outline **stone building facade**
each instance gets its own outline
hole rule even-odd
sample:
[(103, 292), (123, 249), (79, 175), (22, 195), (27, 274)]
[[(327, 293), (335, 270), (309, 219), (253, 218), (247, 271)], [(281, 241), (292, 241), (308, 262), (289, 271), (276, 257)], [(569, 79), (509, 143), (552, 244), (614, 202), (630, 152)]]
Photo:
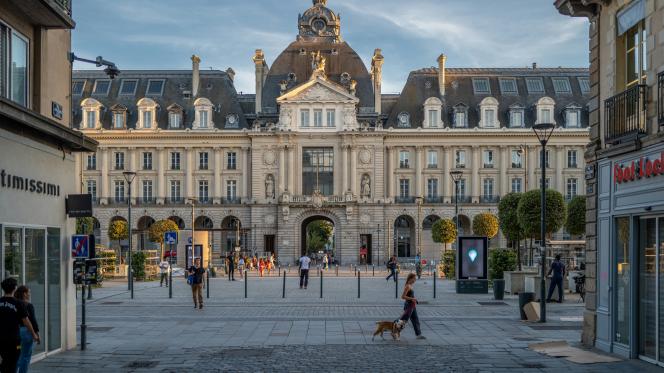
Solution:
[[(377, 48), (368, 66), (341, 36), (341, 21), (323, 0), (318, 0), (298, 20), (299, 35), (270, 65), (261, 49), (255, 52), (256, 94), (238, 94), (233, 85), (234, 71), (200, 71), (200, 58), (193, 56), (191, 71), (125, 71), (116, 81), (108, 81), (96, 71), (77, 71), (74, 78), (75, 120), (81, 131), (100, 142), (98, 153), (81, 156), (78, 162), (82, 190), (94, 194), (101, 239), (109, 245), (106, 230), (111, 219), (126, 219), (126, 188), (122, 176), (123, 169), (139, 173), (132, 187), (134, 229), (143, 230), (154, 220), (173, 218), (185, 230), (192, 227), (209, 232), (208, 246), (213, 262), (238, 243), (245, 252), (276, 252), (282, 262), (291, 263), (305, 248), (304, 227), (318, 217), (334, 223), (333, 255), (340, 263), (358, 263), (364, 250), (368, 263), (383, 263), (391, 252), (403, 257), (414, 257), (419, 250), (425, 258), (439, 260), (441, 246), (432, 242), (430, 228), (435, 219), (454, 217), (455, 188), (448, 172), (458, 169), (464, 173), (459, 192), (460, 224), (464, 233), (472, 233), (471, 219), (480, 212), (496, 211), (500, 195), (539, 188), (539, 145), (530, 127), (537, 122), (556, 122), (558, 126), (549, 147), (549, 185), (571, 197), (585, 190), (582, 152), (588, 140), (588, 69), (576, 68), (447, 68), (444, 54), (436, 60), (437, 67), (412, 71), (400, 94), (382, 94), (382, 66), (387, 60)], [(186, 200), (197, 198), (193, 217)]]

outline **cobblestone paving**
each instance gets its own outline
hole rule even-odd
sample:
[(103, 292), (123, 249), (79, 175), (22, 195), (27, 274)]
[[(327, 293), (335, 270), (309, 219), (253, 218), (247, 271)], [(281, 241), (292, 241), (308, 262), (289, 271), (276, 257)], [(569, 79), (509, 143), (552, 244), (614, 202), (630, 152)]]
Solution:
[(416, 340), (411, 326), (405, 329), (400, 341), (370, 339), (377, 320), (394, 320), (401, 312), (402, 302), (394, 298), (394, 283), (368, 276), (361, 280), (361, 298), (357, 299), (357, 279), (352, 277), (324, 278), (324, 298), (320, 298), (320, 278), (313, 277), (308, 290), (300, 290), (294, 276), (287, 279), (286, 298), (282, 299), (282, 278), (250, 278), (247, 287), (248, 298), (244, 298), (245, 282), (211, 279), (209, 297), (203, 310), (193, 310), (190, 292), (181, 278), (175, 283), (172, 300), (168, 298), (168, 290), (153, 283), (138, 283), (135, 288), (135, 300), (129, 300), (125, 284), (109, 282), (101, 289), (95, 289), (88, 307), (88, 343), (86, 351), (69, 351), (49, 357), (33, 365), (33, 372), (145, 372), (240, 371), (263, 372), (283, 371), (302, 372), (327, 371), (359, 372), (374, 371), (485, 372), (511, 371), (630, 372), (661, 371), (654, 366), (637, 361), (598, 365), (577, 365), (563, 360), (543, 356), (526, 349), (529, 343), (563, 339), (574, 344), (580, 340), (582, 305), (572, 296), (562, 305), (554, 304), (548, 309), (549, 321), (546, 325), (524, 323), (518, 320), (517, 298), (509, 296), (502, 302), (495, 302), (490, 295), (457, 295), (452, 282), (438, 280), (435, 300), (431, 278), (418, 281), (414, 290), (421, 302), (418, 308), (426, 340)]

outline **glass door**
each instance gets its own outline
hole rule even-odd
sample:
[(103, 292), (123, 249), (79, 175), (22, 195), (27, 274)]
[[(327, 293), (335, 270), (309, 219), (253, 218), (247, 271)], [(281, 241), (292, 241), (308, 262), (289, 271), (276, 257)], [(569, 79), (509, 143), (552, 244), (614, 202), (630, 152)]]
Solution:
[(639, 355), (648, 360), (664, 362), (664, 281), (662, 277), (664, 270), (664, 217), (650, 217), (639, 219), (639, 270), (639, 304), (638, 339)]
[(632, 302), (630, 292), (632, 267), (630, 261), (630, 241), (631, 236), (630, 231), (630, 217), (621, 217), (616, 219), (616, 238), (615, 255), (616, 259), (615, 298), (615, 311), (614, 342), (630, 346), (630, 336), (631, 306)]

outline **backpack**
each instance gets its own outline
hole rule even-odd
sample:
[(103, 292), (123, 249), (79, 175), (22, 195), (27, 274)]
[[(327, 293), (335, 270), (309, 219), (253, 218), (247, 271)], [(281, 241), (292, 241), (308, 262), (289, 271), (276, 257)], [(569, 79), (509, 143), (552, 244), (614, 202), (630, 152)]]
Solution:
[(194, 274), (187, 276), (187, 284), (189, 285), (193, 285), (194, 283), (195, 276)]

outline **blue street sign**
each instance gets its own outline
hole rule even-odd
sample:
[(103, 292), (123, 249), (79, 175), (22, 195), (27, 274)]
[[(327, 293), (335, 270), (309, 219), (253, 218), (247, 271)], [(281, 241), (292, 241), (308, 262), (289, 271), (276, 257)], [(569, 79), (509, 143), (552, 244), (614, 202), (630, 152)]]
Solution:
[(89, 258), (89, 236), (85, 235), (73, 235), (71, 243), (71, 252), (73, 258)]
[(192, 242), (192, 237), (189, 237), (188, 240), (188, 244), (190, 244), (191, 246)]
[(174, 245), (177, 244), (177, 239), (178, 237), (177, 232), (171, 231), (169, 232), (165, 232), (164, 235), (164, 244), (170, 245)]

